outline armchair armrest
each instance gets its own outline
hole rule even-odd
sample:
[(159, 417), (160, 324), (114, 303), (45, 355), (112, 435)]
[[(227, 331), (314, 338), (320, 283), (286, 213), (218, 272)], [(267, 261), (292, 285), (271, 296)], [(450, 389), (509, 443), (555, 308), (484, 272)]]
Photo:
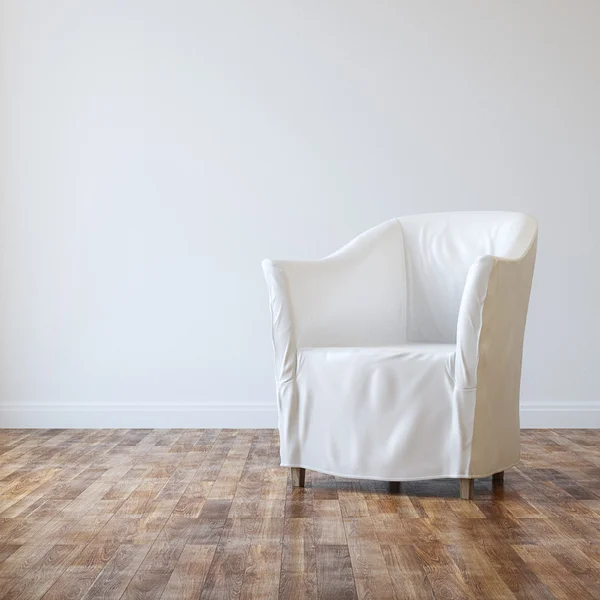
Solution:
[(455, 371), (456, 385), (462, 389), (471, 389), (478, 386), (481, 377), (493, 371), (496, 378), (500, 376), (519, 382), (524, 333), (538, 237), (534, 236), (521, 256), (514, 258), (504, 258), (490, 255), (479, 257), (469, 269), (459, 311), (457, 327), (457, 345)]
[(487, 255), (478, 258), (469, 269), (459, 309), (457, 328), (457, 339), (455, 370), (455, 381), (458, 388), (465, 389), (471, 389), (477, 386), (477, 375), (479, 343), (483, 322), (483, 309), (488, 290), (491, 275), (496, 257)]
[(262, 264), (268, 287), (272, 320), (272, 331), (278, 382), (283, 382), (295, 377), (297, 348), (308, 347), (389, 345), (404, 342), (406, 334), (406, 297), (402, 231), (396, 219), (374, 228), (359, 236), (349, 244), (326, 258), (310, 261), (283, 261), (265, 260)]

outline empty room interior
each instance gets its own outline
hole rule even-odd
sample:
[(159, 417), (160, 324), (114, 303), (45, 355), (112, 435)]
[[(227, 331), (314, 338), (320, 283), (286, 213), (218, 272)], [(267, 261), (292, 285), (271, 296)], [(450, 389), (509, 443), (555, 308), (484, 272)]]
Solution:
[(600, 400), (598, 389), (600, 322), (600, 4), (597, 0), (476, 2), (207, 0), (0, 0), (0, 600), (592, 600), (600, 598)]

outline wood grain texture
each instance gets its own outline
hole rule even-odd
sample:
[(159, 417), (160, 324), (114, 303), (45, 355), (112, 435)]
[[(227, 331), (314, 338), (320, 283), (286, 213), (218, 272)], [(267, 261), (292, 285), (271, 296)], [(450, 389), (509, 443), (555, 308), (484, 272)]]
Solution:
[(293, 487), (290, 469), (279, 468), (278, 432), (270, 430), (0, 430), (0, 599), (43, 600), (180, 600), (409, 599), (591, 599), (600, 597), (600, 430), (522, 431), (522, 463), (508, 472), (474, 482), (472, 503), (457, 498), (455, 480), (403, 482), (401, 493), (391, 493), (387, 482), (349, 480), (307, 471), (303, 487)]

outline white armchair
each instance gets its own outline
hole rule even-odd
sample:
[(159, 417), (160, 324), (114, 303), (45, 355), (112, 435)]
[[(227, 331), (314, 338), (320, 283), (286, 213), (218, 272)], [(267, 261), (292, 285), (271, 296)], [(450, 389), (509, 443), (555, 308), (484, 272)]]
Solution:
[(303, 486), (305, 468), (342, 477), (385, 480), (392, 482), (447, 477), (461, 479), (460, 497), (472, 498), (473, 479), (493, 475), (498, 478), (519, 460), (519, 398), (523, 339), (537, 245), (537, 225), (533, 218), (514, 212), (459, 212), (411, 216), (391, 220), (367, 231), (330, 256), (316, 261), (263, 261), (263, 268), (268, 283), (273, 329), (282, 466), (292, 467), (293, 484)]

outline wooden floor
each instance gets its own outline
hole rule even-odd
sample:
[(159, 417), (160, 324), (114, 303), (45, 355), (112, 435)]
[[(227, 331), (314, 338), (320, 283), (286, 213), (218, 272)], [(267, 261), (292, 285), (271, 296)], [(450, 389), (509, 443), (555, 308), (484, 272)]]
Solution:
[(523, 431), (522, 464), (506, 473), (504, 487), (487, 480), (476, 481), (474, 502), (458, 500), (458, 482), (445, 480), (402, 484), (402, 495), (389, 496), (385, 483), (339, 479), (307, 471), (306, 488), (292, 490), (289, 469), (278, 468), (278, 433), (267, 430), (0, 430), (0, 598), (33, 600), (106, 599), (297, 599), (417, 599), (554, 598), (583, 600), (600, 598), (600, 430)]

